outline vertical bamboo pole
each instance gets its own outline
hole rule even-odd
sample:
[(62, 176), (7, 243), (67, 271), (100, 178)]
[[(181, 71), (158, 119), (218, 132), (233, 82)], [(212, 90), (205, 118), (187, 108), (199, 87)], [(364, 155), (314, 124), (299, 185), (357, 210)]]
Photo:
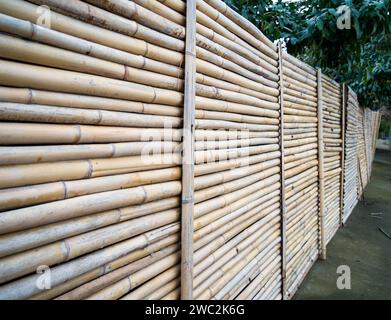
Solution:
[(283, 103), (284, 105), (283, 92), (284, 88), (283, 83), (283, 69), (282, 46), (281, 41), (278, 42), (279, 66), (279, 87), (280, 121), (280, 126), (279, 141), (280, 145), (281, 157), (281, 172), (280, 170), (281, 178), (281, 195), (280, 199), (281, 217), (281, 263), (282, 299), (287, 300), (286, 276), (286, 215), (285, 192), (285, 179), (284, 150), (284, 110)]
[(326, 239), (325, 234), (324, 211), (324, 167), (323, 163), (324, 157), (323, 153), (324, 149), (323, 134), (323, 120), (322, 87), (322, 74), (321, 69), (317, 69), (317, 101), (318, 123), (318, 159), (319, 181), (319, 215), (320, 237), (320, 258), (325, 261), (326, 257)]
[(340, 197), (340, 227), (344, 226), (343, 225), (344, 200), (344, 187), (345, 165), (345, 116), (347, 100), (347, 95), (346, 84), (344, 83), (341, 85), (342, 95), (341, 119), (341, 133), (342, 145), (341, 164)]
[[(365, 162), (366, 164), (367, 184), (369, 180), (369, 169), (368, 144), (368, 137), (366, 121), (367, 122), (366, 116), (365, 107), (363, 107), (363, 126), (364, 140)], [(366, 188), (366, 185), (365, 186)]]
[(196, 34), (196, 0), (187, 0), (186, 5), (186, 36), (185, 69), (184, 104), (183, 135), (182, 183), (182, 214), (181, 221), (182, 225), (181, 234), (181, 300), (191, 300), (193, 297), (193, 223), (194, 201), (194, 138), (195, 116), (195, 86), (196, 68), (195, 63), (196, 55), (195, 51), (196, 41), (195, 42)]

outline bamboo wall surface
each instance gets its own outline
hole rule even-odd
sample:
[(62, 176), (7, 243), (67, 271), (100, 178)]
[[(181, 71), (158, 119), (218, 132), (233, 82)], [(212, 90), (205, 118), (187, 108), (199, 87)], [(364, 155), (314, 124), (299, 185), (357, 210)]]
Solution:
[(345, 140), (345, 166), (344, 170), (345, 174), (344, 181), (344, 203), (343, 220), (346, 222), (358, 201), (359, 174), (358, 169), (357, 139), (358, 141), (357, 133), (358, 113), (359, 108), (356, 94), (349, 89), (346, 107), (346, 117)]
[(315, 70), (287, 54), (283, 54), (283, 73), (284, 129), (285, 192), (286, 216), (286, 296), (290, 297), (294, 294), (302, 280), (319, 253), (318, 188), (318, 145), (317, 74)]
[[(326, 246), (340, 226), (345, 223), (369, 181), (380, 114), (360, 107), (355, 92), (287, 53), (264, 36), (258, 29), (219, 0), (178, 0), (29, 0), (0, 0), (0, 299), (261, 299), (278, 300), (291, 298), (318, 257), (326, 259)], [(37, 286), (42, 276), (41, 268), (50, 267), (50, 289)], [(50, 6), (50, 28), (41, 25), (42, 5)]]
[(327, 244), (331, 240), (341, 223), (341, 202), (341, 198), (342, 160), (342, 87), (326, 76), (322, 75), (322, 79), (323, 95), (322, 99), (323, 105), (323, 128), (324, 150), (324, 164), (325, 186), (325, 206), (324, 210), (325, 228), (325, 239)]

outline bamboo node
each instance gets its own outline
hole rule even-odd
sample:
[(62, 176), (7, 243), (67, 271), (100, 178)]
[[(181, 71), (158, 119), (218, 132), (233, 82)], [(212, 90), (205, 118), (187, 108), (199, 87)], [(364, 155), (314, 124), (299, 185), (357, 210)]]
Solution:
[(78, 124), (73, 126), (76, 128), (77, 134), (76, 138), (74, 143), (77, 144), (79, 143), (82, 137), (82, 135), (81, 126)]
[(33, 102), (33, 90), (29, 88), (28, 91), (28, 99), (27, 104), (32, 104)]
[(141, 186), (141, 189), (143, 193), (143, 198), (141, 202), (142, 203), (143, 203), (147, 200), (148, 194), (144, 186)]
[(61, 181), (61, 182), (63, 185), (64, 190), (64, 194), (63, 199), (66, 199), (68, 197), (68, 193), (67, 186), (65, 181)]
[(88, 165), (88, 168), (86, 178), (91, 178), (93, 171), (93, 165), (91, 160), (89, 159), (87, 160), (86, 161)]
[(29, 36), (29, 38), (33, 40), (34, 38), (35, 33), (36, 35), (36, 28), (34, 24), (30, 22), (29, 22), (31, 30), (31, 32)]
[(111, 158), (115, 156), (116, 152), (116, 145), (113, 143), (110, 144), (112, 151), (110, 157)]
[(128, 80), (129, 78), (129, 71), (127, 66), (126, 65), (122, 66), (124, 67), (124, 73), (122, 81), (123, 80)]
[(101, 110), (98, 110), (98, 119), (96, 123), (96, 124), (100, 124), (103, 118), (103, 115)]
[(140, 67), (141, 69), (145, 69), (146, 63), (146, 58), (144, 57), (142, 57), (142, 65)]
[(65, 253), (64, 257), (65, 261), (68, 261), (70, 253), (71, 250), (67, 240), (66, 239), (62, 241), (63, 249), (65, 249), (65, 250), (64, 254)]

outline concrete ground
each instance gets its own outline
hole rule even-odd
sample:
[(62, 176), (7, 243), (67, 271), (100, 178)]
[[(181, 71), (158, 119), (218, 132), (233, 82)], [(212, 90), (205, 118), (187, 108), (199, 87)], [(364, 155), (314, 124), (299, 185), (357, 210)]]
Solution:
[[(391, 236), (391, 151), (377, 150), (371, 180), (365, 191), (363, 200), (359, 202), (350, 217), (345, 227), (339, 230), (327, 247), (327, 261), (317, 261), (307, 276), (294, 298), (298, 300), (311, 299), (391, 299), (391, 239), (380, 231), (379, 226)], [(339, 290), (336, 285), (338, 275), (336, 268), (341, 265), (348, 265), (351, 270), (351, 290)], [(382, 213), (375, 218), (371, 213)]]

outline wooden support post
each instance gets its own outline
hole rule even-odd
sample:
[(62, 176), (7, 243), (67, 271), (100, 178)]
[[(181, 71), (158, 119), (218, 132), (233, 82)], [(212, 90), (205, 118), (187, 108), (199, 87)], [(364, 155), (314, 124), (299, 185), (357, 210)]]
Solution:
[(340, 199), (340, 227), (344, 226), (343, 225), (344, 202), (344, 196), (345, 164), (345, 137), (346, 127), (345, 129), (346, 121), (345, 116), (346, 112), (347, 96), (347, 88), (345, 83), (341, 84), (342, 96), (341, 119), (341, 131), (342, 147), (341, 162), (341, 166)]
[(286, 276), (286, 215), (285, 192), (285, 183), (284, 148), (284, 111), (283, 88), (284, 90), (283, 81), (283, 65), (282, 50), (282, 46), (281, 42), (278, 43), (279, 63), (279, 87), (280, 121), (280, 129), (279, 136), (280, 138), (281, 164), (280, 163), (281, 168), (280, 174), (281, 174), (281, 199), (280, 203), (281, 213), (281, 264), (282, 288), (282, 299), (287, 300)]
[(317, 101), (318, 123), (318, 161), (319, 183), (319, 217), (320, 239), (320, 258), (325, 261), (326, 257), (326, 240), (325, 233), (324, 210), (324, 157), (323, 153), (324, 149), (323, 132), (323, 114), (322, 91), (322, 74), (321, 69), (317, 69)]
[(181, 228), (181, 300), (189, 300), (193, 299), (193, 223), (194, 199), (194, 144), (195, 110), (195, 103), (196, 51), (195, 52), (196, 43), (195, 39), (196, 35), (196, 0), (187, 0), (186, 5), (186, 36), (185, 69), (184, 104), (183, 127), (183, 147), (182, 170), (182, 205)]

